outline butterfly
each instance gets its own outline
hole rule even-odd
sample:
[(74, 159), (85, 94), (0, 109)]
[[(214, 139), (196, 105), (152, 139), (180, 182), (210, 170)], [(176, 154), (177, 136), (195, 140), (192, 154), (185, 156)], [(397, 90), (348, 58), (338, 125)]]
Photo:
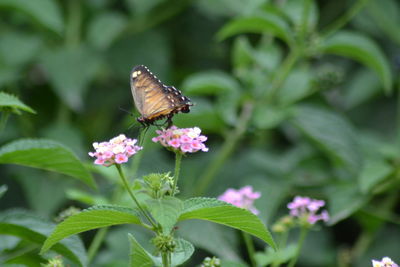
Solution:
[(179, 112), (186, 113), (190, 112), (190, 106), (194, 105), (188, 97), (182, 95), (181, 91), (172, 86), (165, 86), (145, 65), (138, 65), (132, 69), (130, 78), (131, 80), (131, 89), (135, 105), (141, 116), (136, 120), (146, 127), (152, 125), (155, 121), (166, 118), (167, 128), (169, 128), (172, 124), (172, 119), (173, 115)]

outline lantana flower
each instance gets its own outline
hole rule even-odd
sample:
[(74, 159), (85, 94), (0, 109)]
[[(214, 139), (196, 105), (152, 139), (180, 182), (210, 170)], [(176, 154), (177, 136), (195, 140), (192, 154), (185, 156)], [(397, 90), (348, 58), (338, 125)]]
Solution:
[(383, 257), (381, 261), (373, 260), (372, 261), (373, 267), (400, 267), (397, 264), (388, 257)]
[(191, 128), (179, 128), (175, 126), (169, 127), (171, 128), (155, 131), (159, 135), (151, 139), (154, 142), (159, 142), (163, 146), (175, 152), (186, 153), (194, 153), (200, 151), (207, 152), (208, 150), (204, 143), (207, 139), (207, 137), (201, 134), (201, 129), (197, 127)]
[(109, 166), (115, 164), (121, 164), (127, 162), (129, 158), (135, 154), (143, 148), (136, 145), (137, 141), (136, 139), (127, 138), (123, 133), (118, 136), (113, 138), (107, 142), (96, 142), (92, 144), (96, 152), (88, 152), (89, 156), (96, 158), (94, 163), (98, 165)]
[(238, 190), (237, 190), (230, 188), (226, 190), (223, 194), (218, 197), (218, 199), (226, 202), (238, 207), (250, 210), (255, 215), (259, 214), (259, 212), (253, 205), (255, 200), (261, 197), (261, 193), (259, 192), (254, 192), (252, 186), (245, 186)]
[(290, 209), (290, 215), (302, 219), (306, 219), (308, 223), (313, 224), (320, 220), (327, 222), (329, 219), (329, 215), (326, 210), (322, 210), (320, 214), (317, 214), (320, 208), (322, 208), (326, 203), (322, 200), (318, 200), (307, 197), (296, 196), (293, 201), (286, 206)]

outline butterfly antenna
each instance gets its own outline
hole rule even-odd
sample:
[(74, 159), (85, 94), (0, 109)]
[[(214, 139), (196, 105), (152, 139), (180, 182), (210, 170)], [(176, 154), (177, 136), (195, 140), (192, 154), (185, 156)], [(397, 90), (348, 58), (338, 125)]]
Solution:
[(119, 107), (119, 110), (123, 111), (127, 113), (132, 116), (133, 116), (135, 115), (131, 112), (121, 107)]

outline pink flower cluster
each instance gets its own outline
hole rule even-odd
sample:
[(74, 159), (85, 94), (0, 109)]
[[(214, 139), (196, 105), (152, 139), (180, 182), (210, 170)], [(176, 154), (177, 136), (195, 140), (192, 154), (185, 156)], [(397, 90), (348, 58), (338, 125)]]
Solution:
[(218, 197), (218, 199), (226, 202), (238, 207), (250, 210), (253, 214), (259, 214), (259, 212), (253, 205), (255, 200), (261, 197), (261, 193), (259, 192), (254, 192), (252, 186), (245, 186), (238, 190), (237, 190), (230, 188), (226, 190), (223, 194)]
[(98, 142), (93, 143), (93, 146), (96, 151), (94, 152), (89, 152), (88, 155), (97, 159), (93, 162), (98, 165), (109, 166), (115, 164), (121, 164), (127, 162), (129, 157), (137, 153), (142, 147), (136, 145), (137, 141), (136, 139), (127, 138), (123, 133), (118, 136), (113, 138), (107, 142), (102, 142), (98, 143)]
[(207, 137), (201, 134), (201, 129), (197, 127), (191, 128), (178, 128), (175, 126), (169, 127), (171, 128), (155, 131), (159, 135), (151, 139), (154, 142), (158, 142), (162, 145), (176, 152), (178, 151), (184, 153), (193, 153), (199, 151), (207, 152), (208, 150), (204, 143), (207, 139)]
[(373, 267), (399, 267), (399, 265), (398, 265), (388, 257), (383, 257), (381, 261), (372, 260)]
[(318, 210), (326, 204), (323, 200), (318, 200), (307, 197), (296, 196), (292, 202), (290, 202), (287, 206), (290, 210), (290, 215), (294, 217), (303, 218), (301, 217), (306, 217), (308, 222), (311, 224), (315, 224), (317, 221), (321, 220), (326, 222), (329, 220), (329, 216), (328, 211), (324, 210), (319, 214), (317, 214)]

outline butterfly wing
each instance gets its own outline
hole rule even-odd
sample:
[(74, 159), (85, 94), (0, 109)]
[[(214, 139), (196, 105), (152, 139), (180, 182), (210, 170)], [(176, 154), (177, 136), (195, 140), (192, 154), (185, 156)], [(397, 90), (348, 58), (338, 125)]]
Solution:
[(142, 117), (140, 118), (144, 121), (152, 122), (153, 121), (164, 117), (168, 117), (180, 111), (185, 112), (189, 112), (189, 108), (192, 104), (188, 98), (182, 95), (180, 91), (171, 86), (166, 86), (159, 81), (145, 66), (141, 65), (133, 68), (131, 75), (131, 89), (135, 104)]

